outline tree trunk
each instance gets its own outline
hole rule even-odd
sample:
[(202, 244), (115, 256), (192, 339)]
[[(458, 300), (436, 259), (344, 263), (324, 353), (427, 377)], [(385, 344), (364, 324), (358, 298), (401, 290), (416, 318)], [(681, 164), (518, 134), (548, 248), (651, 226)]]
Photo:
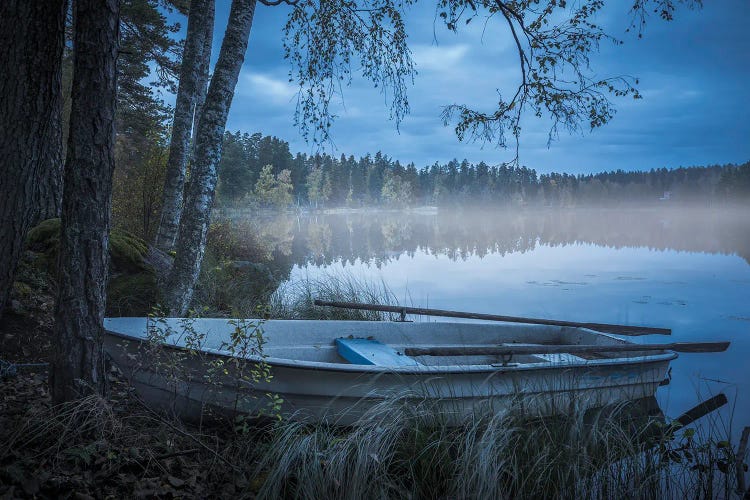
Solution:
[[(212, 16), (210, 21), (206, 22), (204, 42), (201, 65), (199, 72), (199, 78), (197, 86), (198, 92), (196, 99), (193, 116), (192, 140), (194, 145), (195, 136), (197, 129), (198, 123), (205, 101), (208, 88), (209, 73), (210, 67), (210, 58), (212, 51), (214, 23), (213, 9), (211, 12)], [(194, 146), (192, 151), (194, 153)]]
[(61, 159), (62, 153), (61, 118), (62, 101), (61, 92), (61, 76), (66, 0), (3, 0), (0, 4), (0, 154), (3, 172), (0, 178), (0, 289), (0, 317), (7, 301), (28, 229), (43, 219), (58, 215), (60, 206)]
[(168, 282), (165, 297), (171, 314), (182, 316), (187, 312), (198, 276), (205, 248), (206, 236), (214, 198), (217, 174), (226, 122), (246, 50), (256, 4), (256, 0), (233, 0), (228, 24), (217, 63), (210, 84), (196, 134), (194, 159), (191, 168), (191, 180), (186, 191), (186, 199), (176, 243), (176, 257)]
[(167, 252), (173, 248), (182, 210), (186, 166), (190, 150), (190, 142), (194, 113), (199, 96), (206, 91), (201, 91), (201, 84), (204, 88), (207, 77), (202, 75), (204, 70), (207, 74), (210, 57), (214, 18), (214, 0), (192, 0), (189, 13), (188, 24), (175, 109), (169, 155), (167, 163), (160, 223), (155, 239), (155, 246)]
[(58, 291), (55, 314), (55, 351), (51, 376), (52, 399), (57, 403), (70, 400), (92, 392), (103, 392), (104, 382), (102, 335), (109, 256), (108, 252), (115, 130), (116, 69), (119, 23), (119, 0), (75, 0), (74, 67), (69, 138), (64, 173), (64, 187), (61, 220), (62, 224), (58, 265)]

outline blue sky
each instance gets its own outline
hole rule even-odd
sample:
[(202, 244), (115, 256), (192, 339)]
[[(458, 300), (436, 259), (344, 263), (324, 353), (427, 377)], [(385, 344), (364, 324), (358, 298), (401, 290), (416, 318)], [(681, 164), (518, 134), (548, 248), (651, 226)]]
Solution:
[[(675, 21), (667, 23), (652, 15), (642, 40), (624, 30), (629, 26), (628, 2), (611, 0), (598, 19), (614, 35), (626, 41), (624, 45), (604, 44), (591, 61), (596, 76), (630, 75), (639, 78), (643, 100), (614, 99), (617, 113), (608, 126), (573, 136), (564, 132), (547, 148), (548, 121), (530, 116), (523, 124), (519, 162), (540, 172), (563, 171), (576, 174), (621, 168), (631, 170), (750, 161), (750, 103), (747, 92), (750, 69), (750, 0), (707, 1), (701, 10), (679, 9)], [(328, 153), (360, 156), (380, 150), (403, 163), (413, 161), (420, 167), (454, 158), (496, 164), (512, 159), (514, 151), (458, 140), (450, 127), (444, 127), (439, 117), (443, 106), (458, 102), (491, 111), (498, 90), (507, 92), (515, 88), (520, 77), (515, 50), (507, 30), (494, 18), (482, 34), (482, 23), (474, 22), (456, 36), (433, 22), (435, 1), (423, 1), (409, 8), (406, 15), (411, 50), (419, 72), (409, 90), (411, 112), (397, 130), (382, 96), (368, 81), (358, 77), (344, 92), (344, 102), (335, 105), (339, 116), (332, 129), (333, 144), (325, 146)], [(289, 63), (283, 59), (282, 30), (289, 8), (258, 6), (246, 55), (226, 129), (259, 132), (288, 140), (292, 152), (314, 152), (316, 147), (305, 142), (293, 125), (296, 89), (288, 80)], [(217, 0), (217, 22), (214, 41), (214, 60), (218, 53), (231, 2)]]

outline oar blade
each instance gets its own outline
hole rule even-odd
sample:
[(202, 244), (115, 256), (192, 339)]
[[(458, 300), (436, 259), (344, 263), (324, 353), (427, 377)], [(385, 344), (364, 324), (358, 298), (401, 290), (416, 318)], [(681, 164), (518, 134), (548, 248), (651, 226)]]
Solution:
[(722, 393), (719, 394), (695, 406), (678, 417), (675, 422), (682, 426), (687, 426), (706, 415), (720, 408), (728, 403), (728, 398)]
[(674, 343), (669, 349), (677, 352), (688, 353), (704, 353), (723, 352), (727, 350), (730, 344), (727, 340), (720, 342), (707, 342), (685, 343)]
[(673, 330), (666, 328), (637, 326), (593, 323), (583, 323), (581, 326), (600, 332), (628, 336), (662, 335), (671, 335)]

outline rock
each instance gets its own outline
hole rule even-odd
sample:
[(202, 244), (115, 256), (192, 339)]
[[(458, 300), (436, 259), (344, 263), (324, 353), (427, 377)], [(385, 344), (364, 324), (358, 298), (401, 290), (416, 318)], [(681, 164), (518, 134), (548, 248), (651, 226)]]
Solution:
[[(166, 254), (150, 246), (142, 239), (126, 231), (113, 229), (110, 234), (109, 243), (110, 259), (110, 273), (107, 294), (107, 316), (125, 315), (134, 316), (146, 316), (160, 301), (159, 285), (171, 268), (171, 258)], [(60, 240), (60, 218), (44, 221), (29, 231), (26, 241), (29, 257), (25, 260), (28, 268), (26, 281), (50, 281), (55, 272), (55, 266)], [(29, 283), (34, 290), (39, 288), (39, 283)], [(21, 292), (25, 291), (22, 284)]]
[(175, 488), (180, 488), (185, 485), (185, 481), (174, 476), (170, 475), (169, 475), (167, 479), (170, 485), (174, 487)]
[(145, 241), (132, 234), (125, 231), (112, 230), (110, 234), (109, 245), (109, 249), (111, 260), (111, 266), (115, 267), (118, 271), (124, 272), (129, 270), (135, 272), (140, 271), (145, 269), (147, 265), (144, 260), (148, 252), (148, 246)]
[(29, 249), (39, 252), (45, 252), (51, 248), (59, 246), (60, 232), (60, 218), (53, 218), (44, 221), (35, 227), (29, 230), (26, 240), (26, 244)]
[(110, 277), (107, 290), (107, 316), (147, 316), (151, 311), (152, 307), (160, 303), (160, 296), (157, 277), (153, 269), (146, 269), (140, 272), (133, 274), (124, 273)]
[(173, 264), (174, 256), (166, 253), (152, 246), (148, 246), (148, 252), (144, 257), (144, 262), (153, 269), (156, 274), (157, 279), (159, 283), (163, 283), (166, 279)]

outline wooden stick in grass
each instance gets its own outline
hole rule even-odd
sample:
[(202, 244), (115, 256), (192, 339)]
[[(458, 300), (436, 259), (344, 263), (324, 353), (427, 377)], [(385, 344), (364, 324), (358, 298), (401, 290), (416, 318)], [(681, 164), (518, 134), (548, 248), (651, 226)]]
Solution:
[(342, 308), (379, 311), (400, 314), (403, 321), (407, 314), (417, 315), (461, 318), (519, 323), (588, 328), (596, 331), (629, 336), (634, 336), (654, 334), (671, 335), (671, 329), (663, 328), (624, 325), (597, 323), (589, 323), (558, 320), (520, 317), (489, 314), (457, 311), (373, 304), (351, 302), (325, 301), (315, 299), (315, 305)]
[(702, 402), (684, 413), (674, 420), (673, 424), (679, 427), (683, 427), (691, 424), (706, 415), (727, 404), (728, 400), (726, 396), (722, 393), (719, 394)]

